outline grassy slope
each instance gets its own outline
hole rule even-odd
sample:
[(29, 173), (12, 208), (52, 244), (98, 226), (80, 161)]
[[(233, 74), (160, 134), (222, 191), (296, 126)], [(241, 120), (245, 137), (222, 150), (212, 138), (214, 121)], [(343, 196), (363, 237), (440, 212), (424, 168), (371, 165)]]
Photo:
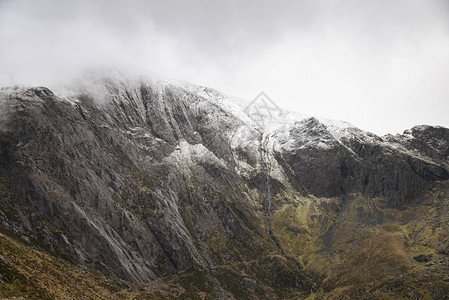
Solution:
[(0, 298), (5, 299), (15, 297), (24, 297), (28, 299), (112, 299), (132, 299), (136, 297), (140, 299), (155, 299), (159, 298), (156, 294), (146, 293), (137, 286), (132, 289), (126, 288), (129, 284), (116, 280), (108, 279), (101, 274), (90, 270), (85, 270), (74, 265), (60, 258), (55, 257), (34, 248), (22, 241), (18, 239), (3, 229), (0, 238)]
[[(350, 298), (364, 298), (370, 296), (374, 299), (403, 298), (443, 298), (449, 295), (449, 283), (442, 280), (449, 272), (449, 257), (438, 250), (447, 246), (449, 234), (449, 200), (446, 193), (436, 190), (426, 195), (425, 201), (420, 206), (405, 208), (400, 210), (383, 208), (380, 198), (368, 200), (359, 195), (353, 195), (335, 210), (328, 210), (338, 200), (320, 199), (296, 199), (282, 206), (271, 218), (271, 224), (277, 238), (287, 253), (300, 261), (304, 268), (315, 275), (321, 286), (320, 291), (311, 298), (341, 299)], [(419, 254), (432, 254), (430, 262), (418, 262), (412, 258)]]
[[(242, 261), (238, 266), (236, 262), (224, 264), (210, 271), (202, 269), (189, 269), (153, 282), (149, 284), (132, 284), (122, 281), (106, 277), (98, 272), (81, 268), (67, 261), (39, 250), (20, 239), (2, 227), (0, 238), (0, 299), (10, 299), (14, 297), (23, 297), (29, 299), (168, 299), (216, 299), (219, 295), (213, 285), (211, 274), (220, 281), (220, 285), (226, 290), (225, 294), (230, 297), (239, 299), (276, 298), (295, 298), (301, 295), (298, 290), (274, 286), (274, 289), (259, 283), (264, 281), (268, 283), (273, 279), (262, 280), (263, 278), (280, 272), (275, 271), (277, 267), (287, 264), (282, 258), (274, 257), (269, 257), (268, 262), (260, 266), (257, 259), (253, 261)], [(255, 289), (242, 287), (242, 279), (249, 275), (261, 278)], [(278, 271), (284, 271), (285, 266)], [(229, 240), (225, 243), (234, 243)]]

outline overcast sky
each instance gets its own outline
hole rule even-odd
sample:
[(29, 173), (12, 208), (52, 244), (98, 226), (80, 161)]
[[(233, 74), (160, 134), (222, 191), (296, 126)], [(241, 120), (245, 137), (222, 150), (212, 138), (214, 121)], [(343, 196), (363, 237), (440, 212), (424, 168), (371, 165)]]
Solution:
[(130, 69), (140, 73), (151, 73), (212, 87), (235, 97), (252, 100), (262, 89), (281, 107), (300, 112), (349, 122), (363, 129), (379, 134), (400, 132), (417, 124), (425, 124), (449, 126), (449, 0), (384, 0), (362, 1), (358, 0), (262, 1), (207, 0), (173, 1), (124, 1), (0, 0), (0, 85), (22, 84), (55, 87), (70, 79), (87, 67), (115, 66)]

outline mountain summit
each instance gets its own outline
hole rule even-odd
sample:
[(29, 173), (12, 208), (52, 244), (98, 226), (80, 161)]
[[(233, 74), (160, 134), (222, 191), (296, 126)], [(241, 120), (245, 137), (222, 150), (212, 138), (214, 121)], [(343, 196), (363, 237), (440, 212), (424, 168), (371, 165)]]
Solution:
[[(262, 123), (247, 114), (230, 98), (212, 89), (183, 83), (173, 83), (113, 75), (94, 77), (63, 92), (40, 87), (26, 88), (5, 88), (0, 91), (0, 255), (0, 296), (6, 297), (31, 295), (40, 298), (150, 298), (222, 299), (363, 298), (376, 299), (392, 297), (444, 299), (449, 293), (449, 171), (449, 128), (416, 126), (400, 135), (377, 136), (346, 123), (314, 118), (303, 118), (291, 113)], [(62, 281), (62, 274), (85, 274), (75, 280)]]

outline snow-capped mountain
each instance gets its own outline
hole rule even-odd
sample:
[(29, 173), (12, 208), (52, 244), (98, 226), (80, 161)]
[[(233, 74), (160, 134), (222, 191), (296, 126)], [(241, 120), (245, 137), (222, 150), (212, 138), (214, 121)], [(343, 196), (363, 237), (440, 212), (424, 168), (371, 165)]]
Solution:
[[(53, 91), (43, 87), (25, 88), (5, 88), (0, 91), (0, 218), (3, 229), (41, 251), (69, 259), (77, 267), (94, 269), (114, 278), (125, 279), (139, 296), (177, 298), (305, 298), (316, 292), (323, 297), (347, 295), (358, 298), (412, 293), (418, 297), (442, 297), (449, 292), (445, 277), (449, 269), (447, 228), (449, 223), (448, 181), (449, 128), (417, 126), (399, 135), (377, 136), (346, 123), (286, 112), (281, 117), (261, 118), (239, 105), (239, 101), (212, 89), (179, 82), (128, 77), (115, 73), (97, 73), (63, 90)], [(23, 269), (8, 256), (2, 262), (20, 273)], [(416, 256), (423, 254), (433, 264), (425, 267)]]

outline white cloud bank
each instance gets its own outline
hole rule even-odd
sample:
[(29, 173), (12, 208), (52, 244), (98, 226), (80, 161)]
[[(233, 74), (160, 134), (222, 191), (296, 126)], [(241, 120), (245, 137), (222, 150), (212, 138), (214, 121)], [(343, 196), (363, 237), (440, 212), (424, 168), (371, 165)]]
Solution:
[(235, 96), (250, 100), (262, 89), (281, 106), (304, 113), (345, 120), (364, 129), (380, 134), (398, 132), (417, 124), (449, 125), (449, 2), (442, 0), (384, 0), (362, 1), (357, 0), (289, 1), (198, 1), (102, 1), (0, 0), (0, 85), (20, 84), (55, 86), (62, 84), (88, 67), (111, 66), (128, 69), (141, 73), (154, 73), (213, 87)]

